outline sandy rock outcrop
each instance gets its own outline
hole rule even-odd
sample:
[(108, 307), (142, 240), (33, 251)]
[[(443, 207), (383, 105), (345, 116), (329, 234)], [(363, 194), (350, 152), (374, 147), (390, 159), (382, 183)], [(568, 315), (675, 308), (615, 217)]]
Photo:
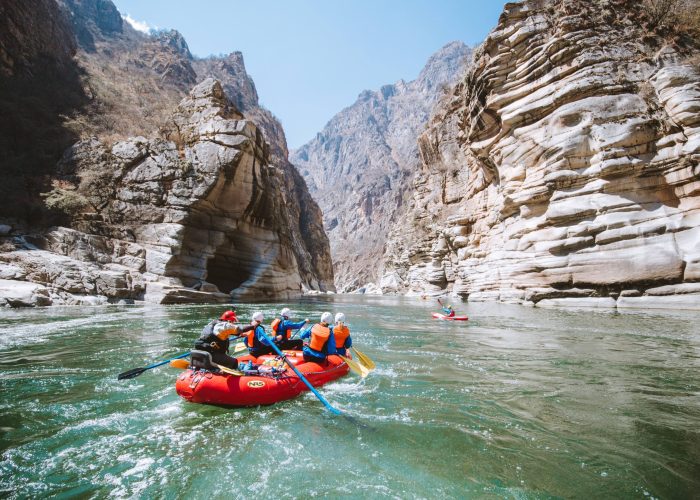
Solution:
[[(309, 256), (314, 252), (299, 233), (299, 226), (320, 226), (320, 220), (299, 221), (284, 203), (293, 196), (284, 172), (270, 162), (269, 148), (260, 130), (228, 101), (219, 82), (209, 79), (196, 86), (182, 102), (163, 131), (163, 139), (132, 138), (109, 147), (96, 140), (81, 141), (68, 150), (59, 168), (65, 181), (75, 183), (91, 208), (75, 220), (73, 229), (58, 228), (29, 240), (14, 238), (12, 251), (0, 253), (0, 277), (28, 281), (45, 286), (52, 303), (70, 303), (76, 295), (105, 297), (109, 301), (141, 299), (157, 303), (230, 301), (232, 297), (287, 297), (299, 294), (303, 288), (326, 290), (333, 284)], [(22, 289), (25, 298), (38, 292)]]
[(461, 75), (471, 50), (460, 42), (452, 42), (431, 56), (416, 80), (383, 86), (379, 91), (363, 91), (355, 103), (334, 116), (315, 138), (290, 154), (291, 162), (298, 167), (308, 184), (310, 192), (323, 211), (325, 229), (329, 236), (336, 283), (340, 291), (353, 291), (380, 276), (381, 259), (389, 230), (400, 220), (408, 196), (411, 179), (420, 165), (416, 139), (423, 129), (438, 98)]
[(700, 257), (700, 76), (691, 59), (699, 57), (696, 42), (680, 35), (659, 34), (649, 30), (637, 1), (611, 0), (594, 5), (578, 0), (538, 1), (507, 4), (498, 24), (476, 53), (472, 67), (450, 96), (444, 98), (419, 142), (423, 167), (414, 184), (415, 193), (404, 221), (395, 227), (385, 255), (388, 264), (380, 285), (385, 292), (448, 292), (474, 301), (497, 300), (543, 306), (573, 305), (613, 307), (699, 307)]

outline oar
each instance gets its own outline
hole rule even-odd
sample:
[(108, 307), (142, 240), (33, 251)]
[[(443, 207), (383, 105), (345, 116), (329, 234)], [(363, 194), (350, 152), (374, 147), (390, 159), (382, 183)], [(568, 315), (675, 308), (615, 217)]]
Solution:
[(296, 367), (296, 366), (287, 359), (287, 357), (269, 337), (263, 330), (263, 335), (273, 349), (287, 364), (326, 407), (328, 409), (333, 413), (337, 415), (342, 415), (341, 411), (333, 407), (313, 386)]
[(375, 369), (376, 365), (370, 357), (358, 350), (353, 347), (352, 346), (352, 350), (357, 357), (359, 362), (366, 367), (370, 371)]
[(219, 364), (215, 363), (212, 362), (212, 365), (216, 366), (218, 369), (225, 373), (226, 373), (237, 376), (242, 376), (245, 374), (244, 373), (238, 370), (232, 369)]
[(167, 364), (172, 360), (184, 358), (191, 354), (187, 352), (173, 358), (145, 367), (132, 369), (128, 371), (122, 373), (118, 375), (118, 380), (130, 379), (138, 376), (142, 373), (148, 370)]
[(344, 362), (346, 362), (351, 370), (359, 375), (364, 378), (371, 372), (365, 366), (361, 365), (352, 359), (346, 357), (341, 355), (339, 355)]
[[(174, 359), (170, 361), (170, 367), (181, 369), (188, 369), (190, 366), (189, 362), (183, 359)], [(236, 376), (242, 376), (245, 374), (238, 370), (232, 369), (215, 363), (211, 363), (223, 372)]]
[(235, 354), (243, 351), (249, 348), (242, 342), (238, 342), (234, 347), (233, 352)]
[(303, 329), (296, 330), (292, 336), (291, 335), (290, 340), (295, 338), (299, 333), (304, 334), (309, 331), (310, 331), (313, 325), (309, 325), (307, 328)]

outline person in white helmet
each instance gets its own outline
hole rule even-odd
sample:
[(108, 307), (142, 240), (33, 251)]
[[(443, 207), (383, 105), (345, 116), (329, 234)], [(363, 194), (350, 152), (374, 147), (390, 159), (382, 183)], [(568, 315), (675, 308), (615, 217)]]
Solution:
[(333, 333), (335, 340), (336, 349), (338, 354), (345, 356), (347, 355), (347, 351), (352, 345), (352, 341), (349, 328), (345, 324), (345, 317), (344, 313), (337, 313), (335, 317), (335, 326), (333, 329)]
[(332, 329), (329, 325), (333, 322), (333, 315), (329, 312), (323, 312), (320, 323), (316, 324), (308, 331), (302, 334), (302, 339), (309, 338), (309, 343), (303, 347), (303, 356), (305, 361), (311, 361), (321, 363), (325, 362), (328, 355), (336, 354), (336, 344)]
[(256, 326), (247, 336), (244, 342), (248, 348), (251, 355), (256, 357), (274, 352), (274, 351), (269, 342), (263, 324), (264, 316), (261, 311), (257, 311), (252, 316), (252, 325)]
[(297, 350), (301, 350), (303, 346), (303, 339), (291, 339), (290, 336), (292, 330), (297, 330), (309, 322), (308, 318), (302, 321), (294, 323), (290, 319), (292, 313), (290, 309), (286, 307), (280, 311), (280, 317), (272, 321), (271, 328), (274, 333), (274, 339), (275, 343), (280, 349)]

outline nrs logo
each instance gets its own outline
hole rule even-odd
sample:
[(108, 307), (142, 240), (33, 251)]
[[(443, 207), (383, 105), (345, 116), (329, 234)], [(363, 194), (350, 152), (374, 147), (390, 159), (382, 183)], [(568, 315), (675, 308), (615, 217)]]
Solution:
[(247, 382), (247, 386), (253, 388), (257, 388), (264, 387), (265, 383), (262, 381), (254, 380)]

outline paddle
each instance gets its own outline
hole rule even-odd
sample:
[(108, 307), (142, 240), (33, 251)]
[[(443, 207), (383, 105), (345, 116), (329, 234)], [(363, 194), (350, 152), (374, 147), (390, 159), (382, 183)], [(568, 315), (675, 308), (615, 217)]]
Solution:
[(314, 326), (310, 324), (307, 328), (303, 329), (299, 329), (294, 332), (290, 338), (290, 339), (294, 339), (298, 334), (302, 334), (300, 336), (311, 330), (311, 328)]
[(331, 412), (337, 415), (342, 415), (341, 411), (333, 407), (313, 386), (296, 367), (296, 366), (289, 361), (286, 356), (277, 346), (263, 330), (263, 335), (273, 349), (287, 364), (297, 375), (314, 394)]
[(351, 370), (361, 376), (361, 378), (365, 378), (371, 371), (364, 366), (351, 359), (341, 355), (339, 355), (344, 362), (346, 362)]
[(169, 366), (174, 368), (183, 369), (188, 369), (190, 365), (188, 360), (183, 359), (175, 359), (170, 361)]
[(191, 354), (188, 352), (175, 357), (146, 367), (129, 370), (118, 375), (118, 380), (132, 379), (138, 376), (144, 372), (151, 369), (167, 364), (172, 360), (184, 358)]
[[(190, 366), (189, 362), (183, 359), (174, 359), (170, 361), (170, 367), (181, 369), (188, 369)], [(216, 363), (211, 363), (223, 372), (236, 376), (242, 376), (245, 374), (238, 370), (232, 369)]]
[(352, 351), (354, 352), (357, 357), (359, 362), (371, 371), (375, 369), (376, 365), (371, 358), (365, 354), (352, 347)]

